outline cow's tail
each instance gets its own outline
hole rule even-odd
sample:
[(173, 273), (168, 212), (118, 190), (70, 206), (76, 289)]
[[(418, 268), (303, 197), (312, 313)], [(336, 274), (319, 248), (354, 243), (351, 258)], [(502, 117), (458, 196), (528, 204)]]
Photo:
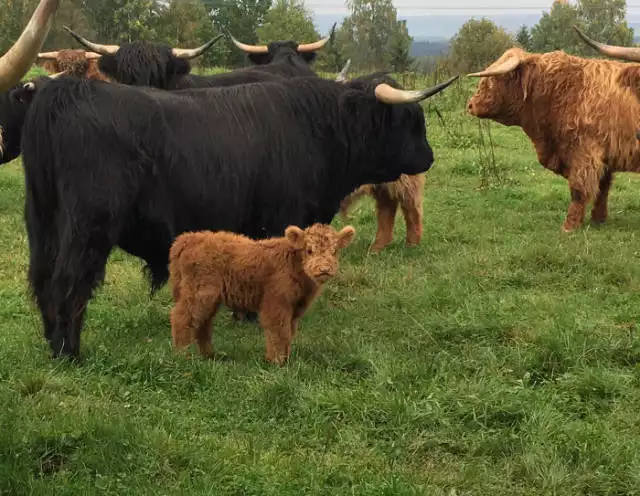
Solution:
[(176, 238), (171, 247), (169, 255), (169, 278), (174, 301), (178, 300), (180, 296), (180, 290), (182, 279), (181, 266), (180, 259), (183, 252), (188, 246), (190, 243), (190, 237), (188, 233), (180, 235)]
[(360, 200), (364, 196), (372, 194), (372, 188), (368, 185), (363, 185), (353, 192), (344, 198), (341, 202), (340, 207), (340, 211), (341, 217), (345, 220), (349, 220), (349, 211), (353, 204)]

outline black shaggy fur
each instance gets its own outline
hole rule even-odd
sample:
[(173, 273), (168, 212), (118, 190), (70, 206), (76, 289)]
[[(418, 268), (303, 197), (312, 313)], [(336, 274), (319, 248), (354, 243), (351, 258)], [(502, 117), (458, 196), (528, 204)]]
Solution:
[(190, 74), (191, 67), (189, 61), (175, 57), (170, 46), (159, 43), (137, 41), (132, 43), (123, 43), (115, 54), (101, 56), (98, 64), (100, 71), (114, 80), (126, 85), (146, 86), (169, 90), (204, 87), (218, 87), (257, 82), (280, 80), (285, 77), (311, 76), (316, 75), (307, 64), (315, 58), (315, 53), (298, 54), (295, 50), (298, 45), (294, 42), (275, 42), (270, 44), (270, 53), (262, 55), (250, 55), (249, 57), (256, 65), (240, 69), (227, 73), (203, 76)]
[(425, 120), (419, 104), (391, 106), (376, 101), (371, 84), (365, 91), (315, 77), (217, 89), (201, 89), (167, 92), (67, 77), (49, 81), (28, 94), (34, 97), (24, 123), (22, 148), (26, 180), (26, 219), (30, 251), (29, 282), (43, 318), (45, 336), (55, 354), (78, 356), (83, 315), (94, 288), (102, 281), (108, 255), (115, 245), (146, 261), (156, 287), (167, 280), (167, 257), (172, 240), (181, 232), (206, 229), (238, 232), (257, 238), (281, 235), (287, 225), (307, 226), (315, 222), (330, 223), (343, 198), (358, 185), (396, 180), (402, 173), (415, 174), (429, 170), (434, 157), (425, 136)]

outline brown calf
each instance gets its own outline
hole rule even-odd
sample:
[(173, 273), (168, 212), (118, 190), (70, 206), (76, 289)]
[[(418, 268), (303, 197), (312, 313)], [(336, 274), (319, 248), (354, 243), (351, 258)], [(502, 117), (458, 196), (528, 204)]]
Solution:
[(631, 90), (620, 85), (619, 79), (628, 65), (617, 61), (586, 59), (569, 55), (561, 51), (539, 54), (528, 53), (518, 48), (513, 48), (506, 51), (497, 61), (484, 71), (469, 76), (482, 78), (475, 93), (468, 103), (468, 110), (473, 116), (490, 119), (508, 126), (520, 126), (533, 142), (540, 163), (546, 168), (567, 178), (572, 199), (563, 228), (566, 233), (582, 225), (587, 204), (593, 201), (592, 220), (598, 224), (606, 220), (608, 196), (614, 173), (625, 171), (640, 172), (640, 147), (635, 133), (640, 125), (640, 104)]
[(98, 65), (99, 54), (79, 49), (64, 49), (59, 51), (42, 53), (38, 53), (38, 62), (45, 70), (51, 74), (63, 73), (89, 79), (93, 79), (109, 81), (109, 78), (100, 71)]
[(423, 193), (425, 181), (425, 174), (409, 175), (402, 174), (399, 179), (393, 182), (371, 185), (364, 185), (343, 200), (340, 209), (342, 216), (348, 219), (348, 211), (352, 204), (363, 196), (368, 195), (375, 199), (376, 203), (377, 223), (377, 232), (375, 240), (371, 248), (373, 252), (378, 252), (385, 248), (393, 239), (393, 232), (396, 214), (399, 204), (406, 223), (406, 245), (411, 246), (418, 245), (421, 240), (423, 228), (422, 222), (423, 216)]
[(170, 281), (175, 305), (171, 312), (173, 346), (178, 350), (183, 350), (196, 341), (202, 356), (213, 357), (211, 323), (221, 303), (233, 310), (259, 313), (260, 323), (264, 330), (266, 343), (266, 360), (282, 365), (290, 355), (292, 341), (296, 333), (298, 322), (321, 291), (325, 282), (337, 274), (338, 266), (338, 252), (352, 242), (356, 231), (350, 225), (337, 232), (331, 226), (316, 224), (303, 230), (295, 226), (288, 226), (283, 237), (255, 241), (245, 236), (226, 232), (195, 232), (183, 234), (177, 237), (170, 251)]

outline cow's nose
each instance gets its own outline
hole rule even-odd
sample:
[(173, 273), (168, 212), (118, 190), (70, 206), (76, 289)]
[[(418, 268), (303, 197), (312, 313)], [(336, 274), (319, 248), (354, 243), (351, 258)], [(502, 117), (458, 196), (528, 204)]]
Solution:
[(467, 111), (470, 113), (474, 112), (473, 111), (473, 107), (474, 107), (472, 102), (469, 102), (467, 106)]

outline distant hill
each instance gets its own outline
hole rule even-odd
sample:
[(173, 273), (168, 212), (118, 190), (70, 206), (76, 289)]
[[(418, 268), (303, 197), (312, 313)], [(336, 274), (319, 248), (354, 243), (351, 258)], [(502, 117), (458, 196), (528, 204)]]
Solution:
[(440, 56), (449, 50), (449, 41), (445, 39), (442, 39), (438, 41), (414, 41), (409, 52), (411, 57)]

